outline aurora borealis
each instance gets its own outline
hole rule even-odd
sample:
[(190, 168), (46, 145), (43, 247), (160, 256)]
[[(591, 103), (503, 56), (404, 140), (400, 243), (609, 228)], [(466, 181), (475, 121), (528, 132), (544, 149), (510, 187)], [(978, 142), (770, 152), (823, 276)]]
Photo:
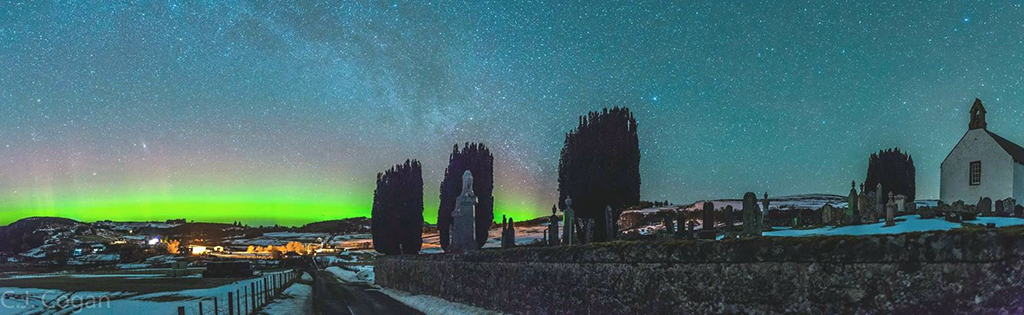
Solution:
[(452, 144), (472, 141), (487, 143), (495, 157), (495, 212), (525, 219), (547, 214), (556, 197), (557, 160), (564, 136), (585, 112), (611, 106), (630, 106), (640, 123), (642, 198), (686, 203), (705, 198), (738, 198), (746, 191), (769, 191), (772, 195), (847, 192), (850, 180), (863, 180), (869, 153), (897, 146), (914, 155), (919, 198), (937, 198), (939, 164), (966, 129), (969, 102), (979, 96), (988, 108), (990, 129), (1024, 144), (1024, 9), (1021, 1), (976, 2), (774, 1), (606, 3), (602, 1), (442, 1), (436, 2), (330, 1), (283, 5), (244, 1), (115, 3), (111, 1), (55, 2), (0, 2), (0, 225), (28, 216), (60, 216), (83, 220), (188, 220), (293, 225), (369, 214), (376, 173), (412, 157), (424, 163), (426, 220), (435, 221), (438, 189)]

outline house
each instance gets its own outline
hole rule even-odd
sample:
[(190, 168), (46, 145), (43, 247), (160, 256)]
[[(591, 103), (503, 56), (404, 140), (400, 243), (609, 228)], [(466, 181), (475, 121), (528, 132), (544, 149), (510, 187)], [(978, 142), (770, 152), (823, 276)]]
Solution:
[(969, 129), (941, 164), (940, 199), (947, 204), (960, 200), (972, 205), (985, 197), (995, 200), (1010, 198), (1017, 200), (1024, 200), (1024, 148), (988, 130), (986, 119), (986, 111), (981, 101), (976, 98), (970, 110)]

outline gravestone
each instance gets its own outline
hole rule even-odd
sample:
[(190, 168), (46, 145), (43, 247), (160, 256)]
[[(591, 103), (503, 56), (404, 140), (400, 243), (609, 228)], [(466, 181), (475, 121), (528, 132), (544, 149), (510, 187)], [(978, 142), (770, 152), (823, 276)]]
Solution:
[(848, 199), (848, 203), (846, 213), (846, 217), (851, 217), (854, 215), (854, 211), (857, 209), (858, 195), (857, 197), (856, 186), (855, 181), (851, 181), (851, 188)]
[(992, 206), (992, 201), (989, 197), (984, 197), (979, 199), (979, 201), (977, 205), (978, 211), (982, 216), (991, 216), (992, 214), (991, 210)]
[(505, 214), (503, 217), (501, 228), (501, 248), (508, 248), (508, 240), (507, 236), (508, 224), (508, 220)]
[(695, 221), (696, 220), (692, 220), (688, 222), (687, 227), (687, 239), (693, 239), (695, 238), (694, 234), (695, 228), (697, 224)]
[(508, 228), (504, 233), (502, 237), (505, 248), (510, 248), (516, 246), (515, 242), (515, 238), (514, 219), (509, 217)]
[(757, 203), (756, 196), (753, 192), (749, 192), (744, 195), (743, 202), (743, 229), (741, 237), (758, 237), (762, 236), (763, 228), (761, 225), (761, 219), (762, 213)]
[(576, 224), (575, 226), (576, 220), (574, 212), (571, 206), (572, 204), (572, 200), (569, 196), (564, 200), (566, 207), (563, 211), (563, 219), (564, 223), (563, 230), (563, 235), (562, 240), (565, 245), (571, 245), (579, 243), (575, 239), (576, 235), (575, 230)]
[(736, 234), (734, 230), (733, 209), (732, 205), (727, 205), (723, 212), (723, 218), (725, 238), (728, 239), (735, 238)]
[(585, 225), (584, 229), (585, 233), (585, 238), (584, 243), (589, 243), (593, 242), (594, 238), (594, 234), (595, 222), (593, 218), (587, 218), (585, 221)]
[(556, 206), (552, 206), (552, 214), (549, 218), (548, 239), (548, 244), (551, 246), (556, 246), (560, 244), (559, 239), (559, 223), (560, 219), (556, 214), (557, 210)]
[(702, 229), (700, 233), (700, 238), (713, 240), (717, 238), (717, 233), (714, 226), (715, 223), (714, 218), (714, 206), (713, 202), (708, 201), (703, 204), (704, 215), (703, 213), (703, 220)]
[(906, 200), (906, 196), (899, 194), (894, 196), (897, 207), (897, 212), (900, 213), (904, 213), (907, 211), (906, 206), (907, 201)]
[(770, 210), (770, 201), (768, 197), (768, 193), (764, 192), (762, 201), (761, 199), (762, 207), (761, 212), (757, 219), (758, 224), (757, 225), (762, 231), (766, 230), (770, 230), (769, 226), (765, 224), (764, 218), (766, 217)]
[(615, 240), (616, 232), (617, 231), (616, 227), (617, 221), (614, 217), (614, 212), (610, 206), (606, 206), (605, 211), (606, 226), (606, 230), (607, 240), (611, 241)]
[(1002, 200), (996, 200), (994, 204), (994, 210), (993, 214), (996, 216), (1005, 216), (1006, 212), (1004, 206), (1004, 201)]
[(1013, 208), (1015, 209), (1014, 214), (1015, 217), (1024, 217), (1024, 206), (1018, 205), (1017, 205)]
[(456, 253), (478, 249), (478, 244), (475, 239), (475, 206), (477, 203), (477, 198), (472, 188), (473, 182), (473, 177), (470, 171), (466, 170), (463, 176), (463, 185), (462, 194), (458, 197), (456, 208), (452, 214), (454, 221), (452, 236), (452, 241), (448, 251)]
[(1014, 216), (1014, 209), (1016, 208), (1017, 204), (1016, 200), (1015, 199), (1011, 197), (1012, 198), (1007, 198), (1003, 200), (1003, 205), (1004, 211), (1006, 214), (1004, 215), (1010, 216)]
[[(687, 229), (686, 224), (685, 215), (681, 214), (676, 214), (676, 230), (675, 235), (674, 233), (675, 238), (689, 238), (686, 233)], [(692, 227), (689, 231), (692, 236)]]
[(897, 204), (893, 203), (890, 203), (886, 205), (885, 227), (886, 226), (895, 226), (894, 215), (897, 209)]
[(868, 194), (862, 192), (858, 197), (858, 208), (854, 215), (851, 219), (851, 224), (855, 224), (854, 225), (863, 223), (863, 218), (871, 212), (870, 208), (871, 204)]

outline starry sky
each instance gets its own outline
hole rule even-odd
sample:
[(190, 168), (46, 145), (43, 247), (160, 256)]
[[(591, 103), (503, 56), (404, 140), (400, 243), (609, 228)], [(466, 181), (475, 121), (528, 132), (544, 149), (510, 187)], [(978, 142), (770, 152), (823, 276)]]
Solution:
[(773, 195), (809, 193), (846, 194), (851, 180), (863, 181), (869, 153), (892, 146), (908, 150), (915, 158), (919, 199), (938, 198), (939, 163), (967, 129), (969, 107), (976, 96), (988, 107), (989, 130), (1024, 144), (1024, 0), (1003, 1), (635, 1), (432, 1), (306, 1), (290, 5), (243, 1), (185, 2), (155, 0), (123, 5), (114, 1), (0, 2), (0, 225), (28, 216), (61, 216), (84, 220), (159, 220), (182, 217), (202, 221), (297, 225), (314, 221), (369, 215), (376, 173), (410, 157), (424, 162), (426, 221), (435, 222), (438, 188), (453, 144), (469, 141), (485, 142), (495, 155), (496, 213), (529, 218), (547, 213), (557, 197), (557, 163), (564, 136), (585, 112), (618, 105), (632, 108), (640, 125), (642, 198), (687, 203), (706, 198), (739, 198), (745, 191), (768, 191)]

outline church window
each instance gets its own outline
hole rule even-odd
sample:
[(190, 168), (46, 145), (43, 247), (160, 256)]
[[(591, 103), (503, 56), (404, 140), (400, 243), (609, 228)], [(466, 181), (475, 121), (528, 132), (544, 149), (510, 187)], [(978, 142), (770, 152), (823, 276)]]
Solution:
[(981, 161), (970, 162), (970, 185), (980, 185), (981, 181)]

